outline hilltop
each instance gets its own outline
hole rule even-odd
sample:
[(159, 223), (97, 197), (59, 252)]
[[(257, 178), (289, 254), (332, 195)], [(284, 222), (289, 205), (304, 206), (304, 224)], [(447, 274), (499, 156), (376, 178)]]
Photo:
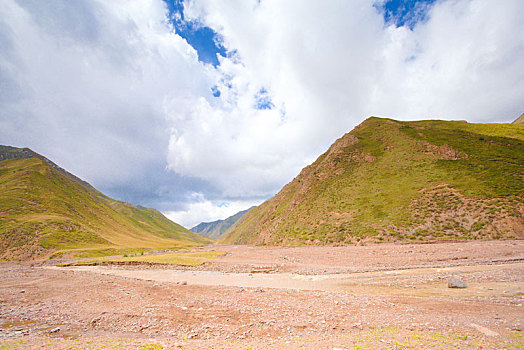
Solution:
[(225, 243), (262, 244), (339, 244), (393, 241), (426, 241), (476, 239), (524, 238), (524, 125), (512, 124), (471, 124), (466, 122), (434, 120), (407, 122), (371, 117), (339, 139), (312, 164), (303, 169), (300, 174), (274, 197), (248, 212), (225, 236)]
[(241, 219), (244, 214), (254, 207), (252, 207), (246, 210), (241, 211), (225, 219), (211, 222), (203, 222), (190, 229), (190, 231), (206, 236), (213, 239), (218, 239), (230, 228), (239, 220)]
[(198, 235), (169, 220), (156, 210), (133, 205), (109, 198), (84, 181), (64, 170), (46, 158), (29, 149), (0, 146), (0, 217), (0, 259), (9, 260), (16, 259), (23, 260), (70, 254), (77, 256), (97, 256), (128, 253), (138, 253), (153, 249), (163, 249), (195, 246), (210, 242), (207, 238)]

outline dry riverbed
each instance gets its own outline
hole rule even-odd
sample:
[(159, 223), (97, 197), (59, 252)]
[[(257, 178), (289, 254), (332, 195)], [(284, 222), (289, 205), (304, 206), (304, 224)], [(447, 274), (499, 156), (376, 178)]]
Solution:
[[(0, 349), (218, 349), (298, 349), (390, 349), (399, 348), (516, 349), (524, 347), (524, 240), (457, 243), (353, 246), (343, 247), (286, 247), (209, 246), (203, 249), (227, 252), (210, 264), (193, 268), (159, 265), (57, 267), (4, 263), (0, 268)], [(468, 284), (466, 289), (448, 288), (449, 278), (456, 278)]]

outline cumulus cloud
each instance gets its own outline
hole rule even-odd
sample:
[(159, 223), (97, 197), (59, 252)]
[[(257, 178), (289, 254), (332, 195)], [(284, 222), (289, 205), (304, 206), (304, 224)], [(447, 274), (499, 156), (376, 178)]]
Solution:
[[(216, 180), (226, 195), (259, 194), (271, 195), (338, 137), (370, 115), (389, 116), (401, 119), (439, 118), (444, 119), (464, 119), (474, 122), (509, 121), (521, 113), (524, 94), (524, 62), (520, 59), (524, 54), (523, 23), (517, 16), (524, 8), (522, 1), (512, 0), (502, 3), (488, 0), (439, 1), (431, 7), (425, 6), (425, 21), (418, 22), (412, 28), (386, 23), (375, 2), (366, 0), (339, 2), (256, 0), (222, 3), (205, 0), (191, 2), (186, 6), (185, 15), (219, 32), (223, 44), (231, 54), (222, 59), (216, 73), (222, 78), (216, 83), (221, 96), (214, 101), (200, 99), (193, 101), (185, 113), (186, 123), (171, 137), (168, 161), (171, 168), (186, 174)], [(261, 88), (269, 96), (273, 109), (258, 109), (255, 99)]]
[(171, 218), (192, 224), (199, 220), (214, 220), (233, 213), (218, 205), (226, 201), (235, 211), (274, 194), (339, 137), (371, 114), (404, 119), (465, 119), (471, 122), (509, 122), (524, 110), (524, 22), (517, 16), (524, 11), (524, 3), (519, 0), (443, 0), (418, 8), (409, 27), (386, 22), (379, 8), (383, 1), (363, 0), (321, 2), (297, 0), (185, 1), (184, 18), (214, 30), (228, 54), (215, 66), (199, 62), (197, 52), (168, 24), (168, 10), (162, 0), (112, 1), (28, 1), (4, 0), (0, 14), (0, 138), (3, 143), (32, 147), (111, 195), (170, 212)]
[(524, 9), (524, 4), (519, 1), (508, 1), (501, 4), (491, 0), (470, 0), (468, 1), (441, 1), (431, 8), (428, 21), (415, 26), (413, 32), (405, 28), (388, 27), (385, 32), (386, 40), (383, 50), (383, 62), (380, 79), (380, 86), (370, 103), (377, 108), (379, 114), (393, 114), (412, 119), (427, 117), (446, 119), (465, 119), (472, 122), (511, 122), (523, 107), (524, 87), (523, 61), (519, 59), (524, 53), (524, 38), (520, 34), (524, 27), (517, 14)]
[(166, 21), (167, 11), (162, 1), (19, 1), (5, 0), (0, 15), (0, 104), (0, 132), (2, 143), (31, 147), (105, 191), (120, 198), (144, 204), (155, 204), (159, 200), (165, 201), (166, 192), (173, 201), (188, 187), (193, 187), (191, 181), (181, 182), (179, 177), (166, 171), (166, 156), (171, 132), (176, 126), (166, 119), (163, 106), (169, 96), (206, 96), (211, 94), (209, 87), (214, 80), (208, 69), (198, 61), (196, 51), (183, 39), (174, 33)]

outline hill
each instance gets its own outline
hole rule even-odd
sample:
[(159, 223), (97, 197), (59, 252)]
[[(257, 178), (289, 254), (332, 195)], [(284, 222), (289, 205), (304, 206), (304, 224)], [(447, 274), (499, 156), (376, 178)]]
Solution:
[(250, 211), (227, 233), (224, 242), (230, 243), (279, 244), (342, 244), (372, 241), (423, 241), (524, 237), (524, 125), (508, 124), (473, 124), (455, 121), (425, 121), (407, 122), (371, 117), (339, 139), (311, 165), (303, 169), (300, 174), (274, 197)]
[(140, 252), (152, 249), (160, 249), (186, 247), (208, 243), (208, 239), (193, 233), (169, 220), (156, 210), (135, 206), (109, 198), (98, 191), (86, 182), (69, 173), (46, 158), (26, 148), (22, 149), (0, 145), (0, 258), (5, 260), (42, 258), (51, 255), (58, 256), (65, 253), (80, 256), (98, 256), (129, 252)]
[(516, 124), (524, 124), (524, 112), (521, 116), (511, 123)]
[(203, 222), (190, 229), (190, 231), (206, 236), (213, 239), (218, 239), (241, 218), (244, 214), (254, 207), (239, 212), (223, 220), (219, 220), (211, 222)]

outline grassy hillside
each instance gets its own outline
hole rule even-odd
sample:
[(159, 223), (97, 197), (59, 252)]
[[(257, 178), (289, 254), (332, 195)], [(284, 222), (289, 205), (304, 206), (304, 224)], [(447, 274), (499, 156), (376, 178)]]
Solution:
[(372, 117), (338, 140), (311, 165), (306, 168), (274, 197), (248, 213), (226, 234), (225, 243), (281, 244), (341, 244), (371, 241), (398, 241), (456, 239), (472, 239), (524, 237), (524, 125), (508, 124), (470, 124), (465, 122), (439, 121), (402, 122)]
[(194, 227), (190, 229), (190, 231), (206, 236), (213, 239), (220, 239), (223, 234), (230, 228), (239, 220), (241, 219), (244, 214), (248, 212), (251, 208), (240, 212), (223, 220), (219, 220), (212, 222), (203, 222)]
[(521, 116), (514, 121), (513, 120), (513, 124), (524, 124), (524, 114), (521, 115)]
[(209, 242), (206, 238), (195, 234), (165, 218), (160, 212), (114, 200), (100, 193), (88, 184), (68, 173), (43, 157), (25, 149), (16, 149), (3, 146), (0, 151), (0, 188), (0, 259), (27, 259), (68, 253), (80, 256), (99, 256), (125, 252), (138, 252), (153, 249), (161, 249), (193, 246)]

